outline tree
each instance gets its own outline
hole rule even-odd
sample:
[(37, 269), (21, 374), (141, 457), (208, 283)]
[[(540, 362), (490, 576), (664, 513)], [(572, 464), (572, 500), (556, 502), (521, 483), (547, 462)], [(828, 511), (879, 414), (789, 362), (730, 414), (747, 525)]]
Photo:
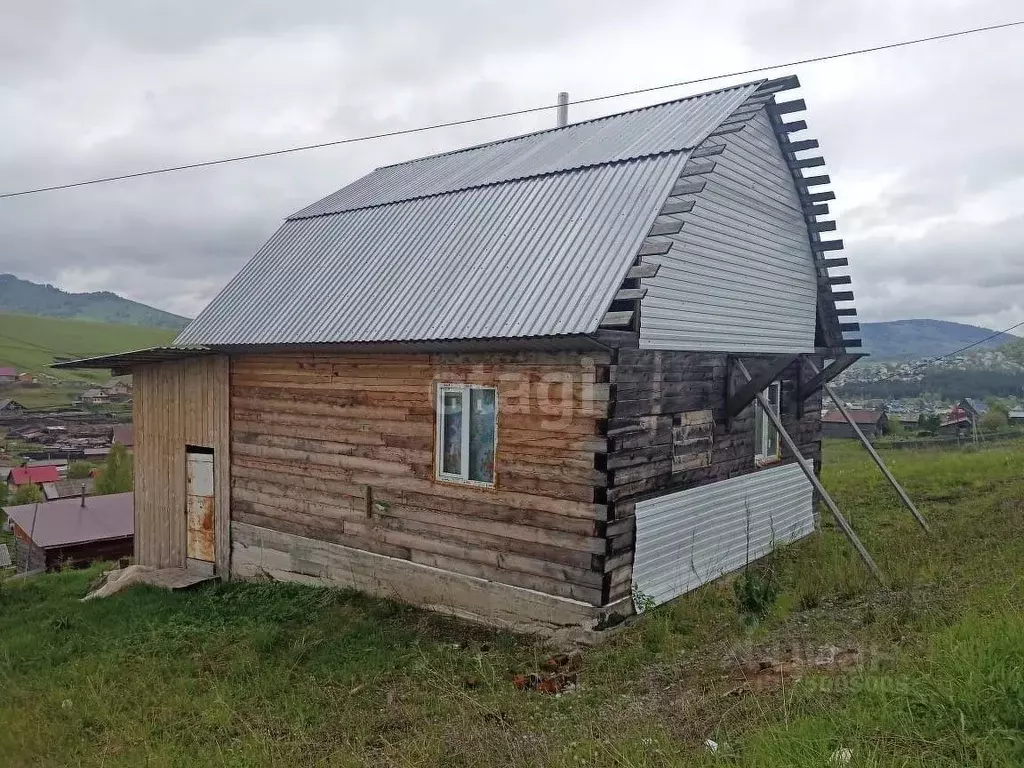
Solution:
[(105, 464), (94, 484), (94, 492), (98, 495), (103, 495), (126, 492), (133, 490), (133, 471), (132, 456), (122, 444), (115, 443), (111, 448)]
[(85, 461), (75, 461), (70, 464), (67, 471), (67, 479), (84, 479), (89, 477), (93, 468), (90, 463)]
[(4, 507), (7, 503), (8, 495), (8, 487), (6, 483), (0, 482), (0, 508)]
[(905, 428), (902, 422), (896, 416), (891, 416), (887, 419), (886, 434), (893, 436), (899, 436), (905, 434)]
[(919, 415), (918, 429), (925, 431), (931, 431), (933, 432), (939, 428), (941, 421), (938, 414), (925, 414), (923, 413)]
[(1007, 412), (998, 407), (992, 408), (982, 416), (979, 422), (979, 426), (987, 432), (991, 432), (1000, 430), (1008, 425), (1008, 416)]
[(12, 499), (11, 506), (41, 502), (44, 500), (42, 492), (38, 485), (30, 483), (26, 483), (19, 486)]

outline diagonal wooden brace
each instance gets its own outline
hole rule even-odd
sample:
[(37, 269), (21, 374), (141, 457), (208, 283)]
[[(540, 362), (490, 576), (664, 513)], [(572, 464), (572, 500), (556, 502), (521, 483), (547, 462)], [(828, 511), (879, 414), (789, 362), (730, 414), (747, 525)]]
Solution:
[[(755, 399), (756, 395), (766, 388), (781, 375), (784, 370), (800, 357), (799, 355), (776, 355), (766, 368), (753, 378), (747, 377), (748, 381), (734, 392), (727, 388), (726, 395), (725, 413), (727, 421), (733, 419)], [(730, 358), (730, 364), (742, 364), (738, 358)], [(740, 370), (746, 370), (745, 366)]]

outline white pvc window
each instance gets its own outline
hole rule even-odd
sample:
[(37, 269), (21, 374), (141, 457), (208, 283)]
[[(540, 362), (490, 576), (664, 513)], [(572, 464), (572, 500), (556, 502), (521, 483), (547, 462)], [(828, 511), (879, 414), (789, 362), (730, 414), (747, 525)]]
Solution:
[[(760, 401), (755, 400), (755, 434), (754, 438), (755, 452), (755, 460), (759, 463), (769, 463), (776, 460), (780, 457), (780, 443), (778, 431), (772, 423), (765, 409), (761, 406)], [(772, 382), (762, 393), (776, 415), (780, 413), (781, 386), (779, 382)]]
[(441, 384), (437, 391), (437, 420), (436, 471), (438, 479), (488, 485), (494, 485), (495, 470), (497, 402), (495, 388), (448, 384)]

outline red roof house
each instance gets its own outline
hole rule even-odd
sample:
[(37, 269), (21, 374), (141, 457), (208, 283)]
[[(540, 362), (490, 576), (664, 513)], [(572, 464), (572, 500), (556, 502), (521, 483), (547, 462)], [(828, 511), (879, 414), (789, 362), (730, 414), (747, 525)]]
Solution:
[[(852, 419), (867, 437), (875, 437), (886, 433), (888, 421), (885, 412), (870, 410), (848, 410)], [(836, 410), (822, 416), (822, 427), (823, 435), (827, 437), (853, 438), (857, 436), (842, 413)]]
[(17, 467), (12, 469), (10, 473), (8, 483), (13, 486), (19, 486), (25, 484), (40, 484), (60, 481), (61, 477), (56, 466)]
[(16, 369), (11, 367), (0, 367), (0, 381), (17, 381), (18, 373)]

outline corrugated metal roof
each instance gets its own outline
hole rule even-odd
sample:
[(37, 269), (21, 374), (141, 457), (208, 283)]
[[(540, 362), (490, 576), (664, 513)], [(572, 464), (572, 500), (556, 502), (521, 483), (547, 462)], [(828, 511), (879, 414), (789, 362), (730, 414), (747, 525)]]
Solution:
[(383, 167), (294, 214), (288, 218), (319, 216), (507, 181), (687, 149), (696, 147), (758, 88), (760, 81), (619, 114), (448, 153)]
[(597, 327), (689, 153), (679, 152), (556, 174), (316, 218), (287, 221), (257, 255), (174, 342), (210, 345), (474, 339), (590, 333)]
[(134, 497), (132, 492), (88, 497), (83, 507), (80, 498), (72, 498), (8, 507), (6, 511), (9, 517), (30, 536), (37, 546), (45, 548), (95, 541), (129, 537), (134, 533)]
[[(49, 367), (64, 369), (101, 369), (116, 368), (175, 360), (207, 355), (216, 353), (202, 346), (159, 346), (138, 350), (54, 363)], [(96, 390), (101, 394), (107, 394), (101, 390)]]

